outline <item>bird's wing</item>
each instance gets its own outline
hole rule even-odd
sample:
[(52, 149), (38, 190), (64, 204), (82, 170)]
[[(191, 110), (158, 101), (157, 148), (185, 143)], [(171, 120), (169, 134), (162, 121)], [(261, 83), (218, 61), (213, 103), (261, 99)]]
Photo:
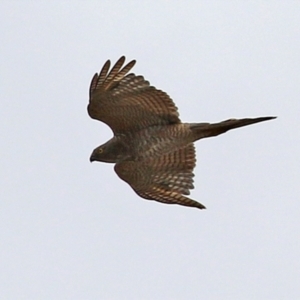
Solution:
[(169, 204), (176, 204), (204, 209), (205, 206), (185, 196), (190, 194), (190, 189), (194, 189), (193, 182), (193, 171), (196, 162), (195, 155), (195, 149), (193, 144), (190, 144), (185, 147), (164, 155), (158, 158), (150, 159), (146, 161), (125, 161), (115, 164), (115, 170), (119, 177), (130, 185), (138, 195), (146, 199), (153, 200)]
[(156, 125), (162, 125), (176, 123), (180, 122), (179, 116), (177, 108), (171, 98), (164, 92), (152, 86), (145, 80), (143, 76), (137, 76), (133, 73), (126, 75), (135, 64), (134, 60), (122, 67), (125, 61), (125, 57), (123, 55), (116, 63), (109, 73), (110, 63), (109, 59), (105, 64), (99, 74), (95, 74), (91, 82), (90, 89), (90, 97), (88, 107), (88, 112), (91, 118), (99, 120), (109, 125), (115, 134), (121, 134), (125, 132), (139, 130), (146, 127)]

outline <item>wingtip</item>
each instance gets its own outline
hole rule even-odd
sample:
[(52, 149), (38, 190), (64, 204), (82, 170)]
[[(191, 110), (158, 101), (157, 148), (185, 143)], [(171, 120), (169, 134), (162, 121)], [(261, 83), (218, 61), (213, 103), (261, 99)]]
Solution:
[(121, 56), (118, 60), (115, 65), (120, 65), (121, 67), (124, 63), (126, 59), (127, 58), (123, 55), (124, 56)]
[[(123, 64), (125, 62), (126, 58), (125, 54), (124, 56), (123, 54), (119, 59), (119, 61), (123, 61)], [(136, 60), (134, 59), (128, 62), (130, 63), (127, 63), (133, 66), (136, 64)]]
[(105, 66), (108, 70), (110, 67), (111, 63), (110, 59), (107, 59), (107, 60), (103, 66), (102, 68), (103, 70)]

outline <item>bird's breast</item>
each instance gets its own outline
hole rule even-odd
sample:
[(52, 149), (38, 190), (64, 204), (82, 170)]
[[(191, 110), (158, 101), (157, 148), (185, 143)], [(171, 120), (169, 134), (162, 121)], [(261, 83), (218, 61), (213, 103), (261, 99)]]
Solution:
[(155, 126), (147, 128), (137, 132), (130, 137), (128, 143), (131, 144), (135, 159), (138, 160), (142, 160), (155, 157), (164, 155), (184, 146), (185, 146), (193, 141), (192, 136), (191, 130), (187, 124), (181, 123), (183, 124), (178, 124), (159, 126)]

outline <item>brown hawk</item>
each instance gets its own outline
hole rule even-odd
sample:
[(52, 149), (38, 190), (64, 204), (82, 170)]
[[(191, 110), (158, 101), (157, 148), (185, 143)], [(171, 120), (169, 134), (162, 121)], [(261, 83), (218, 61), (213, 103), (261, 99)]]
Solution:
[(99, 74), (95, 74), (90, 85), (88, 111), (91, 118), (99, 120), (105, 123), (112, 129), (114, 136), (109, 141), (95, 149), (91, 154), (90, 161), (97, 161), (115, 163), (115, 171), (121, 179), (127, 182), (138, 195), (146, 199), (153, 200), (169, 204), (176, 204), (204, 209), (204, 205), (185, 196), (190, 194), (190, 189), (194, 189), (193, 180), (193, 171), (196, 162), (194, 142), (200, 139), (218, 135), (232, 129), (268, 120), (274, 119), (276, 117), (266, 117), (239, 119), (230, 119), (216, 124), (204, 123), (182, 123), (179, 118), (178, 110), (171, 98), (164, 92), (153, 87), (142, 76), (138, 76), (132, 73), (127, 74), (135, 64), (135, 59), (124, 66), (125, 59), (123, 55), (110, 70), (110, 60), (106, 62)]

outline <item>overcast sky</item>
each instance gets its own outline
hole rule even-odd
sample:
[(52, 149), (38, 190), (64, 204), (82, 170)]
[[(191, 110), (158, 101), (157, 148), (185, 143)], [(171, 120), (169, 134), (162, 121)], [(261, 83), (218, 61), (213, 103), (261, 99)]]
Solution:
[[(1, 147), (0, 164), (0, 299), (71, 299), (263, 299), (300, 299), (300, 179), (299, 161), (300, 153), (299, 124), (300, 100), (300, 1), (128, 1), (0, 1), (1, 48), (0, 100)], [(197, 142), (197, 166), (195, 170), (195, 188), (191, 196), (208, 207), (206, 211), (174, 205), (166, 205), (139, 198), (129, 186), (118, 178), (111, 164), (89, 162), (90, 151), (113, 136), (111, 130), (103, 123), (90, 119), (86, 111), (90, 80), (108, 58), (115, 62), (121, 55), (138, 60), (133, 72), (143, 75), (153, 85), (167, 92), (178, 106), (181, 119), (186, 122), (216, 122), (231, 118), (253, 117), (275, 115), (278, 119), (231, 131), (221, 136)]]

